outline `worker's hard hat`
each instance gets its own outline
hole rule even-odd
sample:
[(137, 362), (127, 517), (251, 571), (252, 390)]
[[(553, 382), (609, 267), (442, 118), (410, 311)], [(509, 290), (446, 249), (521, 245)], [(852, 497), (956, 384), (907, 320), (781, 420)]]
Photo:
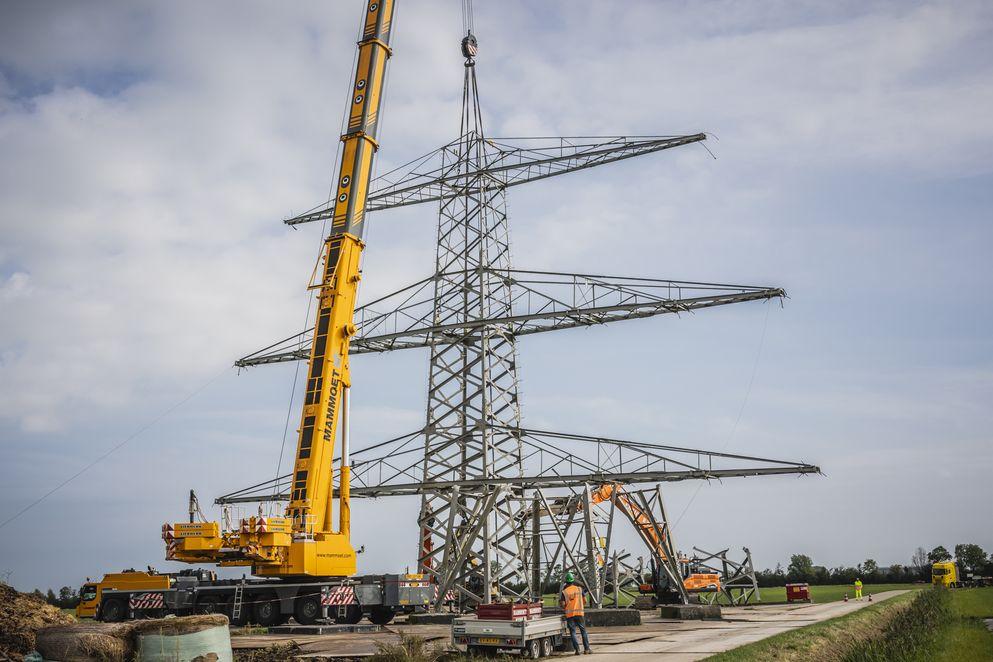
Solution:
[(566, 583), (567, 582), (573, 582), (575, 578), (574, 579), (574, 575), (570, 572), (566, 572), (568, 573), (565, 576)]

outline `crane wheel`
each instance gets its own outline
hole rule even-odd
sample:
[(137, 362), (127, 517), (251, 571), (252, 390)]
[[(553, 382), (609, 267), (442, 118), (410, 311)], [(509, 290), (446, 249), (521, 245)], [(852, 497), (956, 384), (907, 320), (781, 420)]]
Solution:
[(320, 596), (315, 594), (310, 595), (298, 596), (295, 601), (294, 610), (294, 616), (297, 622), (302, 625), (313, 625), (322, 614), (322, 608)]
[(197, 601), (193, 611), (197, 614), (225, 613), (225, 607), (224, 603), (212, 597), (206, 599)]
[(392, 621), (396, 613), (392, 607), (386, 606), (379, 605), (371, 607), (369, 615), (369, 619), (373, 624), (380, 625), (386, 625)]
[(101, 620), (105, 622), (120, 622), (126, 619), (127, 613), (127, 609), (125, 604), (122, 599), (112, 598), (103, 602), (101, 609)]
[(353, 604), (351, 605), (347, 605), (344, 610), (344, 615), (335, 619), (335, 623), (353, 625), (359, 623), (363, 616), (362, 607), (358, 604)]
[(279, 624), (281, 617), (280, 601), (270, 594), (263, 594), (254, 599), (258, 602), (254, 605), (253, 614), (253, 622), (258, 625), (267, 627)]

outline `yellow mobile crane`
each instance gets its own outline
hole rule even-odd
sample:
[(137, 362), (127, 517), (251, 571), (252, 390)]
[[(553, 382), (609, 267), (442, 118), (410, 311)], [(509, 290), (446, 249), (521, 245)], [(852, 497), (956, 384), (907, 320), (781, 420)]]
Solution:
[[(242, 521), (239, 531), (224, 535), (217, 522), (186, 522), (167, 524), (162, 528), (168, 547), (167, 558), (193, 563), (214, 562), (223, 565), (251, 565), (256, 575), (280, 577), (346, 577), (356, 572), (356, 554), (350, 542), (348, 400), (350, 384), (348, 345), (356, 330), (353, 320), (360, 268), (366, 199), (377, 143), (376, 136), (387, 61), (391, 53), (389, 45), (394, 0), (369, 0), (366, 8), (346, 132), (341, 137), (343, 144), (331, 232), (324, 244), (321, 282), (311, 288), (319, 289), (314, 338), (310, 353), (305, 395), (292, 478), (291, 497), (284, 517), (252, 518)], [(336, 438), (341, 440), (337, 497), (338, 521), (336, 529), (333, 520), (333, 465)]]
[[(255, 580), (220, 580), (210, 571), (189, 571), (160, 577), (162, 586), (154, 589), (106, 587), (94, 608), (98, 619), (111, 620), (165, 613), (226, 612), (235, 623), (251, 620), (266, 626), (286, 621), (290, 615), (306, 625), (326, 615), (345, 623), (356, 623), (364, 614), (377, 623), (388, 623), (396, 612), (430, 604), (434, 587), (421, 575), (400, 574), (356, 577), (356, 552), (350, 541), (348, 400), (351, 381), (349, 369), (349, 342), (357, 331), (353, 321), (360, 270), (365, 209), (374, 156), (378, 148), (377, 135), (395, 0), (367, 0), (343, 143), (331, 231), (324, 244), (319, 274), (317, 312), (291, 485), (291, 497), (284, 516), (244, 518), (236, 530), (225, 530), (216, 522), (203, 521), (191, 492), (189, 521), (162, 525), (168, 560), (229, 566), (251, 566)], [(335, 443), (340, 440), (337, 485), (334, 479)], [(335, 500), (338, 506), (337, 527), (333, 519)]]

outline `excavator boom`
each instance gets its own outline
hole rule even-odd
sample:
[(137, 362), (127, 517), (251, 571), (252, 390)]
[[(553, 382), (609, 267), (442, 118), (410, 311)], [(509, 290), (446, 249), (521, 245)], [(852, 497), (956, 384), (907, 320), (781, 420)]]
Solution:
[[(657, 558), (658, 563), (666, 562), (668, 558), (665, 548), (664, 540), (657, 528), (641, 506), (627, 494), (619, 484), (604, 483), (591, 493), (592, 504), (599, 504), (613, 499), (616, 506), (632, 524), (639, 535)], [(687, 572), (683, 577), (684, 588), (690, 592), (720, 590), (720, 577), (712, 573)], [(647, 585), (649, 591), (655, 592), (655, 586)], [(676, 559), (682, 565), (685, 559)]]

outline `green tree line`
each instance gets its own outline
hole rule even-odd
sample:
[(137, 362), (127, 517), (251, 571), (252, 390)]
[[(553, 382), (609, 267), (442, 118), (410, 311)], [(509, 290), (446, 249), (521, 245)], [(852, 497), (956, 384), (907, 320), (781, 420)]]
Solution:
[(894, 564), (882, 567), (874, 559), (868, 559), (854, 566), (839, 566), (832, 568), (816, 565), (809, 555), (793, 554), (788, 565), (784, 570), (779, 563), (775, 569), (766, 569), (755, 573), (760, 586), (765, 587), (781, 586), (787, 583), (803, 582), (816, 585), (853, 583), (857, 578), (866, 583), (903, 583), (919, 581), (930, 581), (932, 563), (954, 560), (963, 571), (982, 576), (993, 576), (993, 554), (988, 555), (978, 544), (965, 543), (954, 546), (954, 555), (941, 545), (928, 552), (922, 547), (918, 547), (907, 564)]
[(45, 594), (40, 589), (35, 589), (31, 594), (37, 598), (46, 602), (51, 605), (65, 609), (75, 608), (79, 602), (79, 596), (77, 590), (67, 586), (62, 586), (57, 594), (50, 587)]

